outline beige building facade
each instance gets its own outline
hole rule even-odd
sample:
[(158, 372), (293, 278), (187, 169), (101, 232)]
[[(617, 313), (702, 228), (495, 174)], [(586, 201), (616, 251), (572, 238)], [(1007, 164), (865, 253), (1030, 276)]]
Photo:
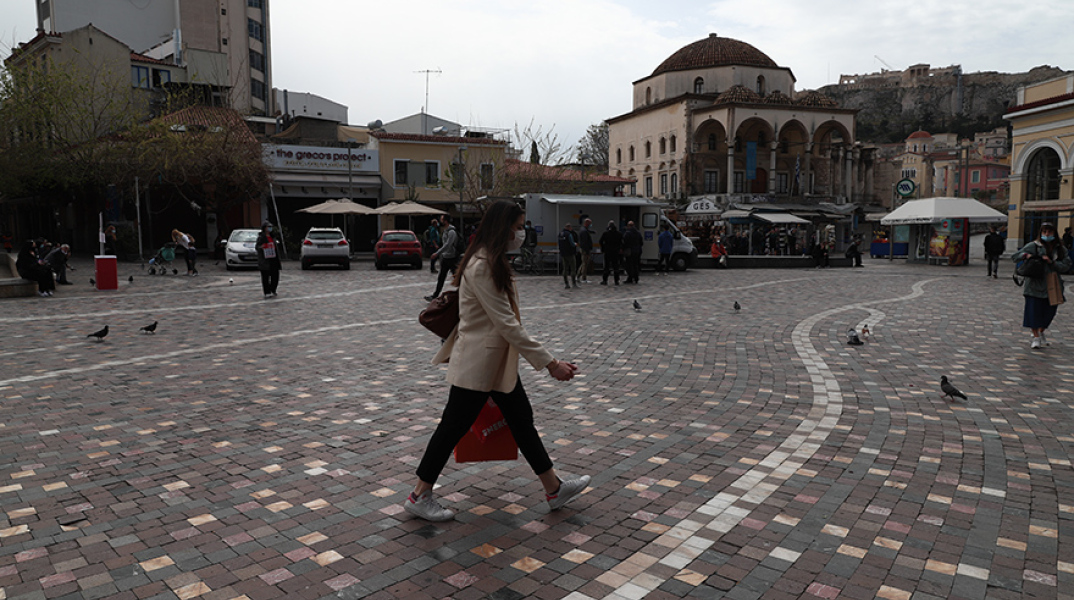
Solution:
[(811, 200), (838, 203), (872, 201), (872, 176), (860, 144), (855, 141), (854, 110), (839, 108), (834, 101), (816, 92), (796, 93), (794, 74), (748, 43), (712, 35), (682, 48), (658, 66), (651, 75), (634, 82), (632, 111), (609, 119), (609, 175), (637, 180), (633, 194), (667, 201), (705, 195), (724, 207), (730, 202)]
[(1013, 250), (1037, 236), (1041, 222), (1050, 222), (1057, 225), (1061, 234), (1065, 228), (1074, 226), (1074, 74), (1018, 88), (1016, 104), (1008, 110), (1004, 117), (1013, 125), (1011, 154), (1010, 199), (1008, 230), (1008, 251)]

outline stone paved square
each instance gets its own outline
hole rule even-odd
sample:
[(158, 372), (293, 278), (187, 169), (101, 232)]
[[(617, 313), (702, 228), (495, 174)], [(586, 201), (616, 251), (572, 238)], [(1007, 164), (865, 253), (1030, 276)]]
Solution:
[[(696, 270), (659, 277), (646, 270), (638, 286), (587, 286), (565, 291), (556, 277), (520, 276), (524, 325), (558, 357), (578, 362), (582, 375), (565, 384), (521, 366), (542, 436), (560, 471), (594, 477), (588, 492), (551, 515), (525, 461), (448, 465), (437, 492), (458, 515), (454, 522), (431, 524), (415, 520), (399, 508), (447, 396), (443, 367), (429, 364), (440, 342), (415, 319), (436, 281), (427, 271), (377, 270), (361, 262), (351, 271), (284, 269), (279, 298), (263, 300), (256, 272), (227, 273), (206, 263), (199, 278), (145, 276), (136, 265), (121, 265), (119, 292), (95, 292), (81, 277), (53, 297), (3, 300), (0, 312), (0, 600), (59, 598), (571, 598), (1070, 598), (1074, 575), (1074, 410), (1073, 307), (1061, 306), (1046, 349), (1033, 352), (1021, 323), (1022, 297), (1010, 280), (984, 278), (981, 265), (949, 269), (872, 260), (865, 269), (789, 270)], [(938, 389), (944, 374), (969, 397), (967, 402), (948, 403)], [(871, 333), (863, 347), (846, 346), (845, 331), (868, 323)], [(100, 343), (83, 336), (105, 325), (112, 332)], [(161, 322), (155, 336), (138, 332), (154, 320)]]

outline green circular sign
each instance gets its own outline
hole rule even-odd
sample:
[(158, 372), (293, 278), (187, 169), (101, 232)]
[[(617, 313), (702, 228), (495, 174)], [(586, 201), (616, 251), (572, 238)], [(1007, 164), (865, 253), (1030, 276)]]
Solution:
[(916, 185), (914, 181), (910, 179), (901, 179), (896, 185), (896, 192), (902, 197), (907, 197), (913, 194), (916, 189)]

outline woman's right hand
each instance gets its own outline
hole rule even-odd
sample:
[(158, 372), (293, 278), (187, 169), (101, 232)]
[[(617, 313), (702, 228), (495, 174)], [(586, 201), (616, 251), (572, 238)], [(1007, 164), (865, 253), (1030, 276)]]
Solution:
[(570, 362), (554, 360), (547, 366), (549, 374), (559, 381), (568, 381), (573, 378), (579, 368)]

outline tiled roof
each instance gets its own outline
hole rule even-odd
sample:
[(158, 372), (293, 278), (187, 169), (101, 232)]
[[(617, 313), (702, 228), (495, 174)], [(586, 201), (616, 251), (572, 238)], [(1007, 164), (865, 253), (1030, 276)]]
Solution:
[(718, 96), (714, 104), (735, 103), (759, 103), (763, 101), (760, 95), (746, 87), (741, 85), (734, 85)]
[(793, 100), (788, 96), (777, 90), (773, 92), (763, 99), (764, 103), (778, 105), (789, 105), (793, 103)]
[(1033, 108), (1036, 108), (1074, 99), (1074, 93), (1068, 93), (1040, 100), (1011, 107), (1006, 110), (1005, 114)]
[(922, 130), (917, 130), (908, 136), (907, 140), (908, 139), (930, 138), (933, 136), (929, 132)]
[(161, 116), (160, 121), (166, 124), (212, 128), (210, 127), (226, 127), (252, 142), (257, 142), (256, 138), (247, 126), (240, 113), (230, 108), (201, 106), (192, 106), (176, 112)]
[(132, 51), (130, 54), (130, 59), (134, 62), (140, 62), (153, 64), (168, 65), (172, 65), (169, 62), (157, 59)]
[(838, 103), (831, 98), (814, 90), (812, 90), (805, 93), (798, 98), (795, 103), (802, 106), (829, 108), (838, 108)]
[(538, 180), (551, 181), (600, 183), (632, 183), (634, 179), (614, 176), (600, 173), (590, 173), (577, 169), (537, 164), (513, 159), (506, 159), (504, 167), (506, 173), (513, 176)]
[(655, 69), (652, 75), (673, 71), (690, 70), (733, 65), (778, 68), (777, 64), (768, 56), (750, 44), (731, 38), (720, 37), (715, 34), (711, 34), (706, 38), (692, 43), (675, 52)]
[(397, 141), (407, 141), (439, 143), (458, 145), (507, 145), (506, 141), (489, 138), (483, 138), (452, 136), (429, 135), (398, 133), (392, 133), (381, 131), (371, 131), (370, 135), (380, 140)]

